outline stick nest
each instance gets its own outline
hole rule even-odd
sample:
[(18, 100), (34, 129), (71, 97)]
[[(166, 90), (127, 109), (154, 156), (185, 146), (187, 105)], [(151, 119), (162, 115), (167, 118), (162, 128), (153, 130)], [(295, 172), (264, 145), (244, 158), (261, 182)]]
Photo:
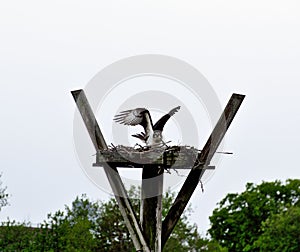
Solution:
[(199, 150), (191, 146), (180, 146), (146, 147), (139, 146), (137, 147), (132, 147), (121, 145), (116, 146), (112, 145), (106, 150), (102, 150), (97, 153), (97, 163), (117, 163), (120, 165), (128, 166), (132, 166), (136, 167), (136, 165), (152, 164), (161, 165), (168, 167), (174, 166), (179, 167), (186, 167), (193, 166), (197, 160), (200, 152)]

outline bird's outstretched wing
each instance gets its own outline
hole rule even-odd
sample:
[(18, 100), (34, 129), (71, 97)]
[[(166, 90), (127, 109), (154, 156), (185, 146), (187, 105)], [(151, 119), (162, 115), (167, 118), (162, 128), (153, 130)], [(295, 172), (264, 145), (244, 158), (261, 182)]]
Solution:
[(178, 106), (169, 111), (169, 113), (165, 115), (158, 120), (153, 127), (154, 130), (158, 130), (162, 131), (166, 123), (172, 115), (173, 116), (178, 110), (179, 112), (180, 106)]
[(115, 121), (121, 124), (134, 126), (140, 124), (142, 124), (144, 116), (143, 114), (146, 112), (148, 112), (148, 110), (144, 108), (135, 108), (137, 109), (123, 111), (116, 115), (115, 114), (114, 121)]

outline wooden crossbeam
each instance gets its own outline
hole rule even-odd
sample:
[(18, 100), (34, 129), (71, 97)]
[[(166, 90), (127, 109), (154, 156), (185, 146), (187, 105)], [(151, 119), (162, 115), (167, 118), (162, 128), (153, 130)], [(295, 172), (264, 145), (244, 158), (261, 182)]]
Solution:
[[(110, 166), (114, 166), (119, 168), (117, 169), (131, 169), (142, 168), (144, 167), (140, 164), (135, 164), (128, 162), (96, 162), (98, 163), (93, 163), (93, 165), (91, 166), (98, 167), (103, 167), (104, 164), (108, 164)], [(192, 168), (193, 167), (173, 166), (168, 166), (153, 164), (152, 167), (163, 167), (163, 168), (171, 171), (174, 170), (191, 170)], [(205, 168), (207, 169), (214, 170), (216, 166), (212, 166), (210, 165)]]
[(204, 172), (204, 168), (209, 164), (224, 136), (235, 116), (245, 96), (238, 94), (233, 94), (230, 99), (223, 112), (220, 118), (212, 132), (203, 149), (199, 155), (199, 163), (192, 168), (167, 215), (162, 224), (162, 247), (164, 246), (185, 208), (188, 203)]
[[(135, 214), (123, 183), (116, 167), (105, 164), (103, 166), (108, 179), (118, 204), (121, 213), (124, 219), (126, 225), (129, 231), (130, 235), (135, 247), (136, 251), (142, 251), (151, 252), (147, 244)], [(76, 90), (71, 92), (73, 96), (92, 141), (97, 152), (100, 150), (107, 149), (107, 145), (101, 131), (96, 119), (83, 90)]]

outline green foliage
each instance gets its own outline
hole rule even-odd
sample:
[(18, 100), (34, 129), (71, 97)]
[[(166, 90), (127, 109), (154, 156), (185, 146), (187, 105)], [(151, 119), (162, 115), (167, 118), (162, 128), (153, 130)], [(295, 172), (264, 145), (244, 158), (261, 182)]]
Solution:
[(0, 247), (1, 251), (7, 252), (14, 251), (35, 251), (30, 249), (33, 248), (33, 244), (37, 233), (36, 229), (30, 227), (30, 223), (18, 223), (15, 221), (7, 220), (6, 222), (2, 222), (1, 224), (0, 231)]
[[(98, 241), (98, 248), (102, 251), (133, 251), (133, 245), (128, 231), (122, 217), (115, 199), (112, 199), (106, 203), (101, 204), (101, 214), (98, 222), (97, 229), (95, 233)], [(197, 249), (202, 240), (197, 231), (197, 227), (188, 223), (188, 213), (192, 210), (189, 208), (179, 221), (165, 246), (165, 251), (186, 251), (188, 250), (201, 251)], [(127, 193), (131, 199), (132, 205), (137, 216), (139, 219), (139, 199), (139, 192), (133, 188)], [(163, 216), (164, 218), (174, 199), (174, 193), (167, 192), (164, 196), (163, 201)]]
[(285, 185), (279, 181), (271, 182), (264, 182), (258, 186), (248, 182), (245, 191), (239, 194), (229, 194), (220, 202), (218, 207), (213, 212), (212, 216), (210, 217), (211, 227), (209, 230), (211, 237), (219, 242), (221, 246), (228, 248), (229, 251), (260, 251), (254, 244), (263, 232), (262, 226), (265, 221), (274, 214), (279, 213), (300, 201), (300, 180), (287, 180)]
[[(200, 251), (227, 252), (215, 241), (210, 241), (209, 239), (203, 238), (199, 235), (196, 224), (188, 224), (188, 218), (192, 210), (190, 206), (189, 206), (179, 220), (164, 247), (164, 251), (176, 251), (181, 252), (190, 251)], [(168, 210), (173, 202), (175, 197), (175, 193), (166, 192), (165, 199), (163, 203), (163, 219), (167, 214)]]
[(99, 214), (99, 207), (97, 203), (91, 203), (84, 194), (81, 198), (77, 197), (70, 208), (66, 206), (64, 211), (58, 211), (53, 214), (49, 214), (47, 219), (41, 226), (41, 232), (39, 236), (37, 236), (38, 251), (95, 251), (96, 245), (93, 229), (95, 229), (95, 222), (90, 218), (96, 218), (97, 214)]
[[(66, 206), (64, 211), (58, 211), (53, 214), (49, 214), (47, 220), (37, 228), (31, 228), (29, 224), (11, 222), (3, 223), (0, 238), (0, 251), (7, 251), (88, 251), (134, 251), (134, 247), (129, 234), (122, 217), (115, 199), (111, 199), (106, 202), (93, 202), (88, 199), (86, 195), (82, 195), (74, 200), (71, 207)], [(165, 246), (165, 251), (172, 251), (176, 252), (187, 251), (216, 251), (225, 252), (216, 242), (212, 242), (206, 239), (202, 239), (198, 233), (196, 225), (189, 224), (187, 215), (191, 212), (191, 208), (188, 208), (179, 221)], [(139, 191), (132, 188), (128, 193), (134, 209), (139, 219)], [(174, 193), (167, 192), (163, 200), (163, 216), (166, 216), (168, 210), (174, 200)]]
[[(3, 207), (8, 205), (8, 199), (9, 195), (6, 192), (7, 187), (6, 189), (6, 187), (2, 187), (2, 181), (0, 181), (0, 212)], [(0, 174), (0, 179), (2, 175), (3, 174)]]
[(269, 218), (263, 223), (262, 228), (263, 233), (255, 243), (255, 246), (260, 249), (260, 251), (288, 252), (296, 252), (300, 251), (300, 206), (293, 206), (278, 214), (274, 215)]

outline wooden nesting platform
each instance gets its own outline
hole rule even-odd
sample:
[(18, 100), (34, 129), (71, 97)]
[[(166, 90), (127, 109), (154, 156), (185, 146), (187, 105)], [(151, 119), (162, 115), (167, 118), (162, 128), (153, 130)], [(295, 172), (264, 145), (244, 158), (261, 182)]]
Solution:
[[(245, 96), (240, 94), (232, 94), (232, 95), (219, 119), (201, 152), (193, 147), (183, 146), (175, 146), (164, 148), (138, 149), (122, 146), (116, 146), (108, 147), (89, 103), (83, 90), (74, 90), (72, 93), (86, 127), (96, 151), (96, 162), (93, 166), (102, 166), (113, 191), (121, 213), (134, 245), (136, 251), (140, 251), (151, 252), (149, 251), (161, 252), (188, 203), (200, 180), (205, 170), (212, 167), (208, 166), (224, 136), (235, 116)], [(182, 186), (176, 198), (163, 221), (162, 220), (162, 208), (163, 170), (168, 168), (191, 169)], [(141, 203), (140, 220), (139, 222), (132, 208), (132, 205), (119, 173), (117, 167), (130, 167), (143, 168), (141, 192)], [(158, 177), (150, 182), (149, 178)], [(149, 167), (157, 169), (148, 169)]]
[[(198, 158), (201, 152), (197, 149), (193, 147), (189, 146), (176, 146), (148, 148), (136, 148), (120, 145), (118, 146), (113, 146), (106, 150), (101, 150), (96, 153), (96, 163), (93, 164), (93, 166), (102, 166), (106, 164), (116, 167), (125, 168), (144, 168), (145, 165), (158, 166), (162, 167), (166, 169), (172, 168), (173, 169), (190, 169), (195, 166), (200, 164)], [(206, 168), (215, 169), (211, 166)]]

